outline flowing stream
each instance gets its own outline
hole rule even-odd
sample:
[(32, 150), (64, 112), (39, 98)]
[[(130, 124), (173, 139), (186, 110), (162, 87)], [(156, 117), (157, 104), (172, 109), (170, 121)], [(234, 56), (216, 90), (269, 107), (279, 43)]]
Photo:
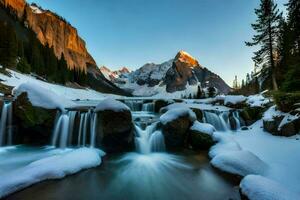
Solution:
[[(125, 103), (131, 108), (133, 120), (135, 127), (135, 136), (136, 152), (113, 155), (108, 155), (100, 166), (63, 179), (58, 181), (48, 181), (38, 184), (8, 197), (7, 199), (21, 199), (23, 200), (32, 199), (32, 194), (41, 199), (73, 199), (76, 193), (76, 199), (102, 199), (107, 200), (114, 199), (119, 200), (126, 199), (137, 200), (141, 199), (145, 200), (160, 199), (185, 199), (189, 200), (198, 199), (215, 200), (232, 199), (239, 200), (238, 190), (234, 187), (239, 182), (230, 177), (225, 179), (222, 174), (218, 173), (210, 165), (207, 156), (207, 152), (199, 153), (195, 153), (188, 151), (181, 152), (180, 154), (167, 154), (163, 135), (158, 125), (159, 114), (154, 113), (154, 104), (151, 102), (143, 103), (143, 101), (137, 100), (132, 101), (128, 100)], [(52, 137), (51, 145), (63, 149), (69, 147), (95, 146), (95, 137), (97, 126), (97, 115), (91, 108), (86, 110), (68, 111), (58, 113)], [(225, 131), (231, 129), (228, 112), (218, 113), (206, 111), (205, 110), (203, 120), (215, 126), (217, 130)], [(51, 149), (42, 149), (30, 150), (32, 157), (27, 154), (28, 158), (22, 160), (21, 165), (41, 156), (56, 153)], [(3, 116), (9, 117), (9, 104), (2, 109), (1, 124), (4, 120)], [(232, 114), (238, 129), (241, 125), (238, 114)], [(17, 155), (22, 155), (22, 147), (17, 150), (12, 150)], [(10, 164), (3, 162), (3, 166), (10, 168)], [(8, 158), (10, 154), (8, 150), (4, 155)]]

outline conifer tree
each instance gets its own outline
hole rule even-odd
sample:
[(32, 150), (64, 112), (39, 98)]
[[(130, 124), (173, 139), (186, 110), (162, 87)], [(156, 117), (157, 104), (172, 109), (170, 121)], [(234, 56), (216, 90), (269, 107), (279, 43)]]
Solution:
[(287, 3), (288, 9), (287, 7), (288, 13), (288, 21), (290, 26), (293, 33), (293, 38), (295, 49), (298, 54), (300, 54), (300, 1), (298, 0), (289, 0), (288, 5)]
[(246, 46), (260, 46), (260, 48), (254, 55), (253, 59), (256, 64), (262, 65), (268, 68), (272, 79), (272, 85), (274, 90), (278, 90), (278, 87), (276, 79), (275, 63), (274, 54), (276, 51), (276, 38), (278, 34), (278, 25), (280, 18), (281, 14), (280, 14), (276, 4), (275, 4), (273, 0), (261, 0), (259, 8), (254, 10), (257, 16), (257, 20), (251, 27), (258, 33), (252, 38), (252, 42), (246, 42)]

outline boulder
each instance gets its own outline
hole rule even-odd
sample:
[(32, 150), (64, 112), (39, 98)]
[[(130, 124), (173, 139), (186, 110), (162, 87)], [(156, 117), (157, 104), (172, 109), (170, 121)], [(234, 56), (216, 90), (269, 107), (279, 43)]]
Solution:
[(180, 108), (178, 109), (173, 109), (168, 111), (163, 115), (160, 118), (161, 125), (162, 127), (162, 131), (165, 139), (166, 147), (169, 150), (178, 150), (186, 146), (188, 140), (189, 130), (193, 123), (196, 119), (196, 115), (189, 109)]
[(191, 108), (192, 110), (196, 115), (198, 121), (201, 122), (203, 121), (203, 114), (202, 110), (195, 108)]
[(57, 109), (47, 109), (33, 106), (29, 100), (25, 91), (24, 93), (20, 94), (17, 98), (13, 103), (13, 108), (14, 124), (18, 124), (17, 133), (17, 139), (18, 143), (25, 144), (34, 144), (45, 145), (50, 143), (51, 137), (57, 113)]
[(285, 124), (281, 127), (279, 131), (280, 131), (280, 135), (283, 136), (289, 137), (297, 134), (298, 133), (295, 126), (294, 122), (292, 121), (293, 122), (289, 122)]
[(165, 107), (171, 104), (172, 102), (160, 99), (161, 100), (156, 100), (154, 103), (154, 110), (157, 114), (159, 112), (161, 108)]
[(263, 120), (263, 126), (264, 130), (274, 135), (280, 135), (279, 130), (278, 132), (278, 128), (280, 124), (284, 117), (285, 116), (276, 116), (275, 118), (274, 116), (272, 120)]
[(193, 150), (209, 150), (211, 146), (213, 146), (215, 143), (211, 135), (207, 134), (208, 133), (203, 133), (196, 130), (190, 130), (190, 142), (189, 142)]
[(134, 149), (134, 130), (132, 120), (131, 112), (128, 110), (121, 110), (117, 111), (111, 110), (103, 110), (98, 112), (98, 125), (98, 129), (96, 135), (96, 146), (100, 146), (106, 153), (123, 152), (130, 151)]
[(244, 107), (240, 112), (240, 114), (241, 118), (245, 121), (245, 125), (248, 126), (252, 125), (254, 123), (258, 120), (262, 118), (263, 112), (264, 114), (265, 109), (264, 109), (260, 107)]

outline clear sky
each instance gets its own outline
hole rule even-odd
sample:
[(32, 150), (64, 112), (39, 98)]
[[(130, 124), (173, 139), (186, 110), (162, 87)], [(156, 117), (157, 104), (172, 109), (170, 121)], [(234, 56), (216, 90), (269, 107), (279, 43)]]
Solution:
[[(244, 42), (252, 37), (253, 33), (250, 24), (255, 21), (254, 8), (259, 5), (259, 0), (28, 0), (28, 2), (35, 2), (45, 8), (56, 12), (65, 18), (78, 29), (80, 36), (87, 42), (87, 47), (99, 66), (104, 65), (114, 70), (124, 66), (135, 69), (148, 62), (161, 63), (174, 57), (179, 50), (184, 50), (197, 58), (200, 64), (220, 75), (231, 87), (235, 74), (241, 79), (253, 69), (252, 56), (253, 49), (244, 46)], [(275, 0), (282, 9), (287, 0)]]

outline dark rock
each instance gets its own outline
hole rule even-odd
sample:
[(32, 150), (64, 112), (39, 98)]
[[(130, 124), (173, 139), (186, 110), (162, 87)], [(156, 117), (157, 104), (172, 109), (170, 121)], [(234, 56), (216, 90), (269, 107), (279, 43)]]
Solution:
[(196, 115), (198, 121), (201, 122), (203, 121), (203, 112), (199, 109), (195, 108), (191, 108), (192, 110)]
[(280, 128), (280, 135), (283, 136), (289, 137), (297, 134), (298, 133), (293, 122), (289, 122), (287, 123)]
[(109, 110), (105, 110), (98, 113), (98, 127), (96, 139), (97, 146), (101, 146), (105, 152), (109, 153), (130, 151), (134, 149), (134, 130), (131, 113), (129, 110), (125, 110), (117, 112)]
[(156, 100), (154, 103), (154, 111), (158, 113), (159, 112), (161, 108), (165, 107), (171, 104), (171, 102), (164, 100)]
[(189, 142), (192, 147), (193, 150), (210, 150), (208, 149), (216, 143), (213, 140), (212, 136), (207, 134), (203, 133), (193, 130), (191, 130), (190, 133), (190, 142)]
[(13, 109), (14, 123), (18, 124), (17, 133), (17, 137), (18, 143), (25, 144), (34, 144), (45, 145), (50, 143), (51, 137), (57, 113), (57, 109), (47, 109), (33, 106), (29, 100), (26, 93), (21, 93), (13, 103)]
[(267, 121), (264, 120), (263, 122), (263, 126), (264, 130), (274, 135), (280, 135), (279, 130), (278, 132), (278, 128), (280, 124), (284, 117), (285, 116), (276, 116), (278, 117), (274, 117), (273, 120)]
[(262, 118), (263, 112), (264, 114), (265, 109), (260, 107), (244, 107), (240, 112), (240, 114), (241, 118), (245, 121), (245, 125), (249, 126), (256, 122), (257, 121)]
[(241, 130), (245, 131), (250, 129), (246, 126), (242, 126), (244, 127), (241, 127)]

